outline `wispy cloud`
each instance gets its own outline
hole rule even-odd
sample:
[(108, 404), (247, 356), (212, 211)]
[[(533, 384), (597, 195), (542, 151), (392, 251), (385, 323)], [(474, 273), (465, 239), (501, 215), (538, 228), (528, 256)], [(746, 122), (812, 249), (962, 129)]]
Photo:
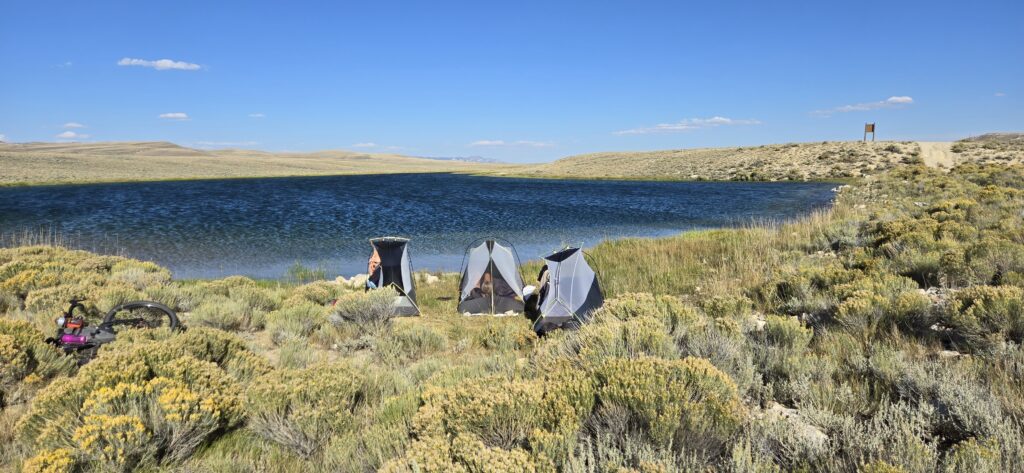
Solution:
[(996, 97), (1004, 97), (1007, 95), (1003, 92), (997, 92), (993, 95)]
[(132, 66), (147, 67), (159, 70), (198, 70), (202, 67), (197, 64), (181, 61), (177, 61), (169, 59), (148, 60), (125, 57), (118, 61), (118, 66)]
[(6, 142), (7, 138), (6, 135), (2, 134), (0, 134), (0, 142)]
[(186, 113), (182, 112), (172, 112), (168, 113), (164, 113), (157, 116), (162, 119), (175, 120), (181, 121), (185, 120), (189, 120), (190, 118)]
[(68, 122), (63, 125), (63, 129), (64, 128), (70, 129), (85, 128), (85, 125), (75, 122)]
[(555, 143), (538, 141), (522, 140), (513, 141), (497, 140), (478, 140), (467, 145), (470, 147), (527, 147), (538, 148), (553, 147)]
[(248, 113), (248, 117), (253, 118), (264, 118), (266, 114), (262, 113), (250, 113), (249, 115)]
[(88, 139), (91, 135), (78, 133), (68, 130), (61, 133), (55, 136), (56, 138), (66, 140)]
[(352, 145), (352, 147), (359, 148), (373, 148), (378, 146), (376, 143), (372, 142), (362, 142), (360, 143), (356, 143)]
[(613, 134), (620, 135), (655, 134), (678, 133), (702, 129), (724, 126), (757, 125), (761, 124), (760, 120), (752, 119), (734, 119), (718, 116), (707, 118), (694, 118), (686, 119), (673, 123), (665, 123), (652, 126), (617, 131)]
[(915, 103), (911, 96), (892, 96), (884, 100), (873, 102), (860, 103), (836, 107), (832, 109), (812, 111), (810, 114), (820, 116), (829, 116), (836, 113), (843, 113), (874, 110), (890, 108), (898, 108)]
[(53, 67), (60, 68), (69, 68), (73, 66), (73, 63), (70, 61), (65, 61), (64, 63), (58, 64)]

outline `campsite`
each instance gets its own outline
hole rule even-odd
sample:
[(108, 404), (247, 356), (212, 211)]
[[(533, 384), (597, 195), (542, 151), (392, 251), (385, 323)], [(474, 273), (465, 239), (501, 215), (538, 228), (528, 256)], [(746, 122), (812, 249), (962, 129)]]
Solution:
[(465, 1), (416, 2), (36, 0), (4, 3), (0, 23), (0, 473), (1024, 473), (1024, 30), (1022, 1), (703, 2)]

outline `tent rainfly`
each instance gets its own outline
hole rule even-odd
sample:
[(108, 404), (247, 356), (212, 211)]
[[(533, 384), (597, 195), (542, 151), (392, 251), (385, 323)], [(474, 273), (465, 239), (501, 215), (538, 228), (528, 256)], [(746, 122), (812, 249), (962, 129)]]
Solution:
[(519, 259), (511, 244), (503, 240), (499, 243), (496, 239), (483, 239), (474, 241), (468, 248), (462, 266), (458, 309), (459, 313), (480, 314), (499, 314), (509, 312), (522, 313), (524, 309), (523, 294), (523, 282), (519, 272)]
[(396, 314), (402, 316), (414, 316), (419, 314), (408, 247), (409, 240), (405, 238), (393, 237), (370, 238), (373, 251), (370, 256), (368, 265), (369, 275), (369, 281), (377, 288), (392, 287), (399, 293), (395, 302)]
[(581, 323), (588, 321), (592, 312), (603, 305), (604, 299), (595, 272), (588, 264), (581, 249), (570, 247), (554, 253), (544, 258), (548, 268), (547, 292), (539, 306), (540, 317), (535, 321), (534, 330), (540, 333), (563, 327), (576, 327)]

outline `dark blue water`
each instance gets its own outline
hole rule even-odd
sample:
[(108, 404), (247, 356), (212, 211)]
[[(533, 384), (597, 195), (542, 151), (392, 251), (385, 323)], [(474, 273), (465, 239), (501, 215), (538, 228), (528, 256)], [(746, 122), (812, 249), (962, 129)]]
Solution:
[(407, 175), (341, 176), (103, 184), (13, 188), (0, 188), (0, 234), (9, 236), (44, 229), (60, 234), (71, 246), (106, 253), (115, 253), (156, 262), (171, 269), (177, 278), (216, 277), (235, 274), (274, 278), (282, 276), (294, 262), (326, 269), (329, 274), (351, 275), (363, 270), (371, 236), (398, 235), (411, 238), (412, 262), (417, 269), (458, 270), (466, 244), (477, 237), (497, 235), (512, 241), (524, 262), (566, 244), (592, 246), (603, 239), (630, 236), (661, 236), (689, 229), (734, 225), (759, 220), (785, 220), (830, 204), (833, 185), (822, 183), (689, 183), (513, 179), (441, 174), (411, 174)]

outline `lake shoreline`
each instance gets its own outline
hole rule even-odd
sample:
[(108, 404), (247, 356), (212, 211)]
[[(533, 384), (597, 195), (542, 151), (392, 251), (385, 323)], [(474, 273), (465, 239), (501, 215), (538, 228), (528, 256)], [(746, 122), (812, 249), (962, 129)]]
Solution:
[(373, 176), (307, 176), (277, 179), (173, 181), (154, 183), (112, 183), (0, 189), (0, 213), (5, 243), (61, 241), (72, 247), (154, 261), (186, 279), (207, 279), (238, 273), (257, 278), (279, 278), (294, 263), (328, 269), (331, 274), (353, 274), (364, 269), (367, 238), (388, 234), (412, 238), (413, 267), (439, 271), (457, 271), (467, 242), (486, 235), (499, 235), (514, 242), (521, 257), (531, 259), (566, 245), (587, 247), (623, 237), (663, 237), (693, 229), (742, 227), (761, 222), (783, 222), (833, 204), (834, 183), (734, 182), (660, 182), (593, 180), (543, 180), (444, 173), (405, 173)]

